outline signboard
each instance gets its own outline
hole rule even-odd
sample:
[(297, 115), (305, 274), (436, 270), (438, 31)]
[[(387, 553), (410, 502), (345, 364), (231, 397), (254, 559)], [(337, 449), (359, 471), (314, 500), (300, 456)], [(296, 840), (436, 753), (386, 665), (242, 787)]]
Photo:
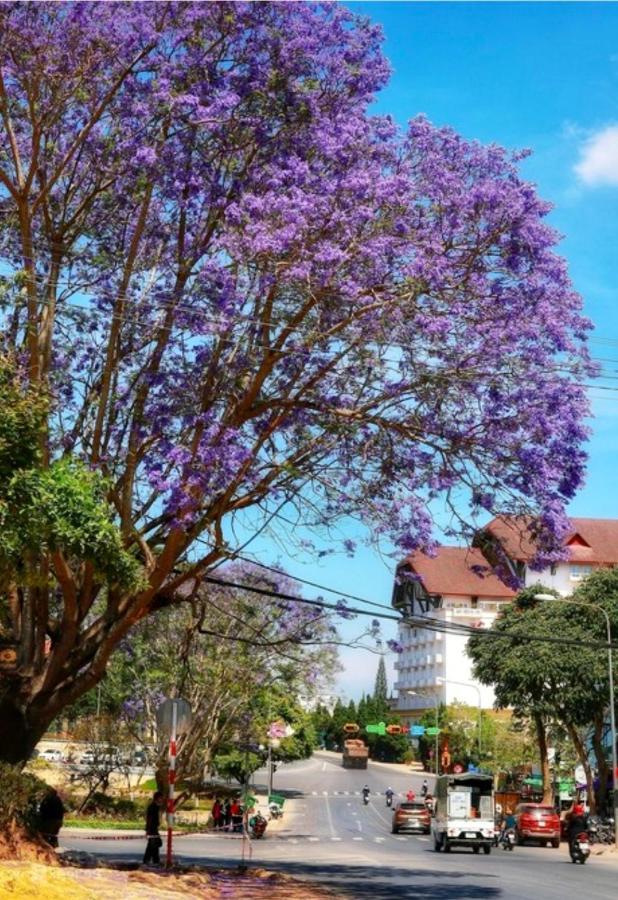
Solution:
[(386, 732), (390, 735), (397, 735), (402, 734), (402, 725), (392, 724), (387, 726), (386, 727)]
[(365, 730), (368, 734), (376, 734), (382, 736), (386, 735), (386, 726), (384, 722), (382, 722), (375, 724), (370, 724), (366, 725)]
[(175, 714), (176, 735), (179, 736), (187, 732), (191, 722), (191, 707), (187, 700), (180, 698), (172, 698), (164, 700), (157, 709), (156, 717), (158, 731), (164, 733), (171, 732), (174, 722), (174, 716)]
[(426, 730), (424, 726), (420, 725), (410, 725), (410, 735), (416, 737), (420, 737), (424, 735)]
[(346, 723), (343, 727), (343, 731), (347, 734), (351, 734), (356, 733), (360, 730), (359, 725), (355, 723)]
[(432, 727), (430, 727), (425, 729), (425, 733), (429, 736), (435, 736), (440, 734), (441, 732), (440, 728)]

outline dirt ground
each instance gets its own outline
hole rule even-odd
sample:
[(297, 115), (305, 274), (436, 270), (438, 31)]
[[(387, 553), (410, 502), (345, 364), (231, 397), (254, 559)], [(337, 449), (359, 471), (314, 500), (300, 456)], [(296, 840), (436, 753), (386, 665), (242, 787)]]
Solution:
[(182, 872), (118, 871), (105, 868), (80, 868), (51, 866), (37, 862), (23, 861), (2, 861), (0, 865), (0, 897), (4, 900), (115, 900), (121, 897), (125, 900), (215, 900), (257, 900), (262, 897), (271, 900), (335, 900), (336, 895), (307, 884), (264, 870), (252, 870), (244, 875), (228, 870), (209, 870), (189, 869)]

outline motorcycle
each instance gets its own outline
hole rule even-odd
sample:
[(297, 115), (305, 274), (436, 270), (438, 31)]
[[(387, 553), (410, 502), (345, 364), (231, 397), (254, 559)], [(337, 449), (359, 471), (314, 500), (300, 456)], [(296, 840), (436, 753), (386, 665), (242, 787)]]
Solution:
[(516, 843), (516, 838), (514, 830), (515, 829), (509, 828), (503, 830), (499, 836), (498, 843), (501, 846), (503, 850), (508, 850), (513, 851)]
[(363, 799), (364, 805), (368, 805), (369, 803), (369, 792), (365, 791), (367, 792), (363, 792)]
[(572, 839), (569, 845), (569, 851), (571, 860), (574, 864), (578, 863), (585, 864), (590, 854), (590, 844), (588, 832), (581, 832)]
[(387, 796), (386, 794), (386, 806), (389, 808), (393, 807), (392, 806), (393, 799), (392, 795), (388, 794)]
[(249, 825), (250, 827), (250, 837), (253, 839), (261, 839), (263, 836), (267, 826), (267, 820), (259, 813), (250, 819)]

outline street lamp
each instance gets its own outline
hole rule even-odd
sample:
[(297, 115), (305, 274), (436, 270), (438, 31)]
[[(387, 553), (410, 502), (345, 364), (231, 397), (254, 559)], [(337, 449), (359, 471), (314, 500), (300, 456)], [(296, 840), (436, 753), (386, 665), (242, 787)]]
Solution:
[(426, 695), (413, 690), (406, 690), (405, 693), (414, 696), (419, 696), (424, 698), (433, 700), (435, 708), (435, 727), (436, 731), (435, 736), (435, 772), (436, 778), (439, 774), (439, 726), (438, 717), (439, 707), (438, 698), (431, 695)]
[(612, 640), (611, 622), (608, 613), (601, 605), (584, 601), (579, 601), (567, 598), (558, 598), (553, 595), (544, 593), (534, 594), (534, 600), (558, 602), (598, 610), (605, 618), (607, 641), (608, 675), (609, 690), (610, 722), (612, 753), (612, 769), (613, 805), (615, 829), (615, 846), (618, 850), (618, 787), (617, 783), (618, 765), (617, 741), (613, 673)]
[(478, 686), (472, 683), (458, 681), (438, 676), (436, 679), (437, 683), (442, 684), (452, 684), (474, 689), (477, 693), (478, 697), (478, 748), (479, 766), (481, 761), (482, 743), (481, 733), (482, 723), (482, 715), (481, 692)]

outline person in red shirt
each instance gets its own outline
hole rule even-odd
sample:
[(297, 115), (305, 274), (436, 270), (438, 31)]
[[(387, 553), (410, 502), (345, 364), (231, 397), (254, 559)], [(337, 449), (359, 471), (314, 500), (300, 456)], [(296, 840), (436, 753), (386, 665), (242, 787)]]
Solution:
[(415, 794), (413, 790), (409, 790), (406, 795), (406, 798), (408, 802), (413, 802), (415, 798)]

